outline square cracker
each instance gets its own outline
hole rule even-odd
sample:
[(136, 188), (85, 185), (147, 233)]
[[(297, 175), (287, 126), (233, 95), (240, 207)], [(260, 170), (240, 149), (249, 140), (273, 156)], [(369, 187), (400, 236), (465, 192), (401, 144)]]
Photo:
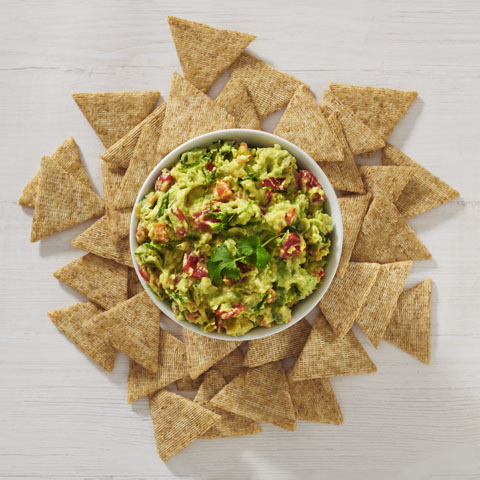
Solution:
[(116, 353), (116, 349), (109, 343), (90, 333), (83, 326), (83, 322), (102, 312), (104, 310), (92, 303), (91, 302), (78, 304), (65, 308), (48, 312), (48, 315), (53, 323), (89, 357), (101, 367), (107, 371), (112, 373), (114, 366)]
[(310, 332), (311, 326), (306, 319), (301, 319), (297, 323), (278, 333), (262, 339), (252, 340), (248, 342), (248, 349), (245, 356), (244, 365), (250, 367), (254, 367), (293, 356), (298, 354), (302, 350)]
[(193, 401), (221, 416), (221, 420), (199, 437), (206, 439), (232, 437), (260, 433), (262, 430), (259, 424), (253, 420), (216, 407), (209, 402), (227, 383), (221, 374), (214, 367), (203, 375), (203, 381)]
[(371, 373), (376, 372), (376, 367), (353, 333), (349, 331), (346, 335), (340, 338), (336, 336), (321, 312), (318, 316), (303, 350), (289, 373), (289, 378), (294, 381), (300, 381), (331, 377)]
[(248, 54), (244, 53), (232, 64), (230, 71), (231, 78), (240, 79), (246, 87), (251, 98), (255, 106), (255, 109), (260, 119), (264, 118), (287, 105), (299, 85), (304, 84), (300, 80), (276, 69), (267, 63)]
[(390, 322), (383, 338), (394, 345), (426, 364), (430, 364), (430, 317), (432, 284), (432, 280), (428, 279), (405, 291), (399, 297), (394, 314)]
[(169, 333), (160, 328), (158, 359), (158, 369), (156, 373), (153, 373), (132, 360), (130, 362), (130, 367), (128, 379), (128, 385), (127, 402), (131, 403), (156, 391), (183, 377), (187, 372), (186, 352), (184, 343), (179, 340)]
[(108, 310), (120, 302), (127, 300), (127, 284), (128, 278), (127, 267), (112, 260), (103, 258), (93, 254), (88, 254), (55, 271), (53, 276), (70, 287), (78, 291), (97, 304)]
[(392, 263), (400, 261), (430, 259), (431, 255), (425, 245), (420, 241), (411, 227), (393, 204), (379, 193), (373, 200), (365, 217), (352, 253), (352, 260), (362, 262)]
[(296, 430), (295, 411), (288, 390), (288, 386), (281, 361), (277, 361), (254, 368), (250, 368), (236, 377), (210, 400), (213, 405), (223, 409), (252, 419), (261, 422), (261, 421), (272, 424), (284, 429), (292, 431)]
[(405, 187), (396, 201), (395, 204), (401, 214), (408, 218), (431, 209), (458, 197), (459, 193), (447, 184), (397, 149), (392, 145), (387, 143), (382, 154), (382, 164), (413, 167), (414, 171), (410, 180)]
[(371, 289), (374, 284), (380, 268), (380, 265), (373, 263), (358, 263), (350, 262), (342, 278), (336, 276), (329, 288), (319, 303), (319, 307), (336, 335), (340, 338), (344, 336), (352, 327), (360, 312), (363, 305), (368, 297)]
[(161, 390), (150, 397), (150, 410), (152, 418), (155, 439), (158, 453), (162, 460), (166, 461), (181, 451), (208, 430), (216, 423), (220, 421), (221, 417), (217, 414), (188, 399), (166, 390)]

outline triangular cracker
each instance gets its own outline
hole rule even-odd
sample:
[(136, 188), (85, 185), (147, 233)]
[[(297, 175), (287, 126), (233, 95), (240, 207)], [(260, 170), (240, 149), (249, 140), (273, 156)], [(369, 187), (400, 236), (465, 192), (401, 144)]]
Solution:
[(444, 182), (400, 151), (392, 145), (387, 143), (383, 151), (382, 158), (382, 165), (388, 165), (407, 166), (415, 168), (412, 176), (395, 203), (396, 206), (402, 215), (408, 218), (429, 210), (458, 197), (459, 193)]
[(133, 267), (133, 262), (130, 254), (129, 239), (125, 237), (116, 243), (112, 243), (108, 230), (108, 221), (105, 215), (83, 232), (72, 240), (72, 246), (100, 256), (104, 258), (108, 258), (125, 265)]
[(262, 432), (260, 425), (253, 420), (227, 411), (212, 405), (210, 401), (227, 383), (221, 374), (214, 367), (203, 375), (203, 381), (195, 397), (194, 402), (199, 404), (208, 409), (221, 416), (221, 420), (199, 437), (206, 439), (231, 437), (248, 435)]
[(356, 320), (357, 324), (360, 326), (374, 346), (377, 348), (382, 338), (395, 310), (396, 305), (412, 265), (412, 261), (406, 261), (381, 265), (374, 284)]
[(377, 150), (385, 145), (384, 140), (363, 123), (360, 119), (356, 117), (352, 110), (345, 105), (336, 98), (331, 91), (325, 89), (321, 102), (321, 106), (325, 111), (327, 116), (333, 112), (337, 113), (345, 135), (351, 150), (353, 154), (357, 154), (366, 153)]
[(364, 165), (359, 167), (360, 175), (367, 191), (373, 195), (382, 194), (390, 201), (395, 202), (409, 181), (414, 172), (414, 169), (410, 167), (390, 166), (376, 166)]
[(179, 59), (185, 78), (202, 91), (206, 92), (226, 69), (236, 60), (250, 43), (254, 40), (257, 36), (239, 32), (213, 28), (207, 25), (175, 17), (169, 16), (168, 21)]
[(151, 125), (147, 124), (143, 128), (126, 172), (122, 179), (121, 183), (116, 195), (115, 204), (118, 209), (123, 208), (132, 208), (139, 191), (145, 180), (151, 172), (158, 162), (156, 151), (159, 136)]
[(27, 184), (22, 191), (21, 195), (18, 201), (19, 204), (26, 207), (30, 207), (34, 208), (36, 199), (38, 192), (38, 188), (40, 177), (40, 170), (35, 175)]
[(128, 388), (127, 399), (128, 403), (133, 403), (138, 399), (146, 396), (166, 386), (182, 377), (187, 373), (186, 352), (184, 343), (179, 340), (169, 333), (160, 328), (158, 359), (158, 369), (156, 373), (153, 373), (132, 360), (130, 362), (130, 367), (128, 379)]
[(76, 93), (71, 95), (107, 149), (129, 132), (134, 127), (148, 116), (152, 111), (160, 95), (159, 91), (135, 91), (129, 92), (87, 93)]
[(37, 198), (35, 204), (30, 241), (34, 242), (58, 232), (62, 231), (104, 213), (104, 202), (94, 191), (79, 178), (73, 177), (51, 157), (43, 157), (41, 163), (40, 178)]
[(258, 117), (262, 119), (287, 105), (299, 85), (304, 84), (300, 80), (276, 69), (267, 63), (248, 54), (244, 53), (232, 65), (230, 69), (231, 78), (240, 79), (246, 87), (255, 107)]
[(128, 298), (130, 298), (134, 296), (143, 291), (143, 287), (139, 280), (135, 270), (134, 268), (128, 268)]
[(246, 88), (240, 79), (231, 78), (214, 102), (235, 118), (237, 128), (244, 128), (262, 130), (261, 124), (256, 112), (255, 107), (250, 97)]
[(236, 127), (235, 119), (209, 97), (199, 90), (192, 84), (181, 77), (178, 73), (174, 72), (172, 79), (166, 111), (161, 134), (157, 149), (158, 155), (165, 155), (181, 144), (195, 137), (212, 131)]
[(420, 241), (410, 226), (394, 205), (379, 193), (373, 200), (365, 217), (352, 254), (353, 261), (366, 262), (389, 263), (400, 261), (430, 259), (431, 255), (427, 248)]
[(53, 274), (56, 278), (84, 295), (90, 300), (108, 310), (120, 302), (127, 300), (127, 293), (128, 267), (120, 264), (112, 260), (103, 258), (90, 253), (61, 268)]
[(109, 342), (117, 349), (124, 353), (137, 363), (152, 372), (158, 372), (158, 360), (160, 325), (160, 312), (145, 291), (134, 297), (118, 304), (113, 308), (102, 313), (85, 322), (84, 327), (93, 334), (97, 335), (104, 340)]
[(417, 97), (419, 92), (392, 89), (331, 83), (329, 88), (337, 98), (354, 112), (356, 116), (372, 130), (385, 140), (386, 140), (397, 124)]
[(144, 125), (149, 124), (153, 126), (157, 131), (158, 135), (160, 134), (166, 109), (166, 103), (164, 102), (159, 106), (142, 121), (133, 128), (125, 135), (103, 153), (100, 156), (104, 161), (125, 169), (127, 168), (142, 129)]
[(329, 115), (327, 120), (333, 132), (339, 140), (343, 148), (344, 158), (343, 162), (323, 162), (319, 164), (334, 188), (340, 190), (355, 193), (365, 193), (365, 189), (357, 166), (354, 157), (346, 140), (341, 124), (337, 118), (337, 114), (334, 112)]
[(105, 370), (111, 372), (114, 367), (116, 352), (115, 348), (108, 342), (90, 333), (82, 326), (84, 321), (102, 312), (104, 310), (89, 302), (78, 304), (65, 308), (48, 312), (48, 315), (57, 328), (67, 336), (89, 357)]
[(237, 414), (261, 422), (265, 422), (293, 432), (296, 428), (295, 411), (288, 390), (288, 386), (281, 360), (257, 367), (249, 369), (235, 378), (211, 399), (211, 403), (218, 407)]
[(321, 108), (316, 102), (308, 87), (304, 85), (300, 85), (296, 90), (278, 124), (274, 131), (275, 134), (288, 140), (301, 148), (313, 158), (317, 162), (340, 162), (344, 160), (344, 154), (342, 146), (336, 135), (332, 132), (328, 123), (322, 112)]
[(376, 372), (377, 369), (353, 333), (349, 331), (342, 339), (337, 337), (320, 311), (316, 322), (301, 354), (289, 373), (293, 381), (312, 380), (310, 379), (370, 373)]
[(342, 278), (348, 266), (353, 249), (365, 215), (367, 211), (371, 198), (371, 194), (363, 195), (349, 195), (338, 199), (342, 217), (343, 229), (343, 241), (342, 252), (336, 274), (337, 278)]
[(342, 278), (335, 277), (332, 283), (319, 303), (320, 308), (334, 332), (340, 338), (344, 336), (352, 327), (374, 284), (381, 265), (374, 263), (358, 263), (350, 262)]
[(240, 346), (242, 342), (219, 340), (195, 333), (188, 329), (184, 329), (185, 340), (187, 352), (188, 371), (191, 378), (195, 379), (204, 372), (227, 355)]
[[(244, 356), (242, 352), (239, 348), (237, 348), (211, 367), (219, 372), (228, 383), (239, 374), (247, 370), (244, 366)], [(197, 390), (203, 381), (203, 374), (194, 380), (189, 376), (184, 377), (176, 382), (177, 391), (190, 391)]]
[(423, 362), (429, 365), (430, 361), (430, 316), (432, 285), (432, 280), (429, 279), (403, 292), (400, 296), (393, 316), (390, 322), (383, 338), (389, 342)]
[(296, 414), (296, 419), (306, 421), (338, 425), (343, 423), (343, 415), (337, 401), (333, 390), (328, 379), (318, 379), (299, 381), (293, 381), (291, 378), (291, 371), (287, 375), (287, 379), (289, 387), (289, 391)]
[(274, 335), (248, 342), (248, 349), (245, 356), (244, 365), (251, 367), (259, 366), (271, 362), (294, 356), (301, 352), (311, 330), (311, 326), (306, 319), (301, 319), (300, 321), (286, 329)]
[(152, 419), (158, 454), (163, 461), (166, 461), (181, 451), (208, 430), (216, 423), (220, 421), (221, 417), (213, 412), (188, 399), (166, 390), (161, 390), (150, 397), (150, 410)]

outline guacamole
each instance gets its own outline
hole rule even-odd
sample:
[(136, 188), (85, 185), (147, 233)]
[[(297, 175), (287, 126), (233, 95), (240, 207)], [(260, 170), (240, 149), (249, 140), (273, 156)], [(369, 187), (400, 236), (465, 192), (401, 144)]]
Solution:
[(141, 275), (158, 298), (170, 300), (177, 319), (197, 324), (204, 332), (221, 332), (238, 337), (257, 327), (269, 327), (291, 321), (291, 307), (312, 293), (322, 278), (330, 249), (331, 217), (323, 211), (326, 197), (316, 177), (307, 170), (298, 170), (295, 157), (278, 145), (266, 148), (250, 148), (244, 143), (219, 141), (206, 148), (199, 148), (183, 153), (174, 168), (163, 170), (156, 181), (153, 191), (144, 196), (136, 207), (136, 214), (139, 219), (136, 236), (139, 245), (134, 253)]

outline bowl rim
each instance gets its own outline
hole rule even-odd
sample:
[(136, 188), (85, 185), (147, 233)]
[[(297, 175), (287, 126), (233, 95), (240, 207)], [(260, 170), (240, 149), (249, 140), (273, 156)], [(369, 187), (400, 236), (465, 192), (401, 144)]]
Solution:
[[(235, 128), (213, 131), (193, 138), (180, 145), (163, 157), (147, 177), (139, 191), (132, 210), (129, 235), (129, 246), (135, 272), (143, 288), (157, 307), (170, 319), (182, 327), (207, 337), (222, 340), (240, 342), (268, 337), (289, 328), (313, 311), (330, 286), (335, 276), (341, 257), (343, 241), (343, 226), (341, 213), (336, 192), (325, 174), (318, 164), (304, 150), (287, 140), (272, 133), (259, 130)], [(175, 316), (168, 300), (159, 300), (148, 287), (146, 281), (141, 277), (134, 253), (138, 244), (135, 237), (136, 229), (138, 222), (135, 211), (136, 206), (144, 194), (152, 189), (156, 179), (163, 168), (170, 168), (176, 163), (183, 152), (202, 146), (206, 146), (218, 140), (246, 141), (247, 144), (256, 144), (255, 140), (251, 141), (237, 139), (242, 136), (249, 137), (258, 137), (258, 143), (271, 146), (278, 144), (292, 154), (300, 164), (308, 164), (301, 166), (316, 175), (327, 197), (326, 208), (333, 221), (333, 235), (335, 239), (332, 245), (328, 261), (322, 281), (312, 293), (293, 307), (291, 320), (287, 323), (268, 328), (256, 327), (240, 337), (232, 337), (225, 333), (205, 332), (193, 323), (178, 320)]]

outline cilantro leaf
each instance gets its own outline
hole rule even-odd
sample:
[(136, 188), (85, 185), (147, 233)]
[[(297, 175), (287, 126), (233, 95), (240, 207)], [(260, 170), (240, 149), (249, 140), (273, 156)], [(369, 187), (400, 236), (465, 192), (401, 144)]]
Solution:
[(219, 284), (222, 280), (222, 276), (227, 276), (234, 280), (240, 278), (240, 271), (236, 265), (236, 260), (224, 244), (214, 250), (211, 257), (207, 262), (207, 268), (211, 279), (214, 284)]
[(269, 261), (270, 257), (268, 251), (263, 247), (261, 246), (257, 248), (255, 255), (255, 263), (256, 267), (260, 270), (264, 269), (267, 265)]
[(244, 256), (249, 256), (253, 254), (260, 246), (260, 239), (255, 235), (250, 236), (246, 236), (241, 238), (237, 241), (237, 248), (240, 254)]
[(166, 208), (167, 209), (169, 201), (169, 192), (167, 192), (162, 198), (161, 204), (156, 216), (157, 219), (161, 217), (165, 212)]

